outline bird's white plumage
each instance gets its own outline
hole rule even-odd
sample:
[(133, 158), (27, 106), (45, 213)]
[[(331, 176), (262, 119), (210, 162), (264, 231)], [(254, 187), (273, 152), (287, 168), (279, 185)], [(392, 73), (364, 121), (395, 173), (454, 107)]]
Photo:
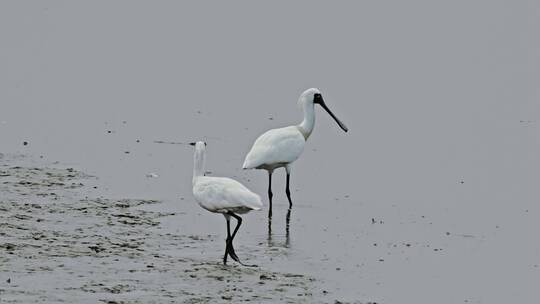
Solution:
[(269, 208), (269, 216), (271, 216), (272, 210), (272, 200), (273, 194), (271, 188), (273, 170), (284, 166), (287, 174), (286, 185), (286, 192), (289, 203), (289, 208), (293, 207), (290, 192), (290, 178), (292, 163), (297, 160), (302, 153), (307, 140), (310, 136), (315, 126), (315, 104), (320, 105), (336, 122), (343, 131), (347, 132), (348, 128), (333, 114), (326, 104), (319, 89), (311, 88), (301, 93), (298, 103), (302, 108), (304, 116), (302, 122), (298, 125), (269, 130), (257, 138), (252, 147), (246, 156), (243, 166), (244, 169), (262, 169), (267, 170), (269, 178), (268, 188)]
[[(189, 145), (195, 145), (193, 178), (192, 180), (193, 186), (192, 191), (195, 199), (201, 207), (211, 212), (224, 214), (227, 224), (227, 235), (225, 253), (223, 260), (224, 265), (226, 265), (228, 255), (243, 266), (257, 266), (243, 264), (239, 259), (235, 252), (233, 245), (233, 241), (238, 230), (242, 222), (242, 218), (238, 215), (262, 208), (262, 202), (259, 196), (248, 189), (240, 183), (232, 179), (223, 177), (208, 177), (204, 175), (206, 143), (200, 141)], [(231, 217), (236, 219), (237, 224), (231, 235), (230, 222)]]
[(297, 125), (287, 127), (269, 130), (257, 138), (249, 153), (247, 155), (242, 168), (246, 169), (258, 168), (273, 169), (294, 162), (303, 152), (306, 141), (304, 136)]
[(193, 179), (193, 195), (200, 206), (209, 211), (219, 213), (226, 213), (230, 212), (237, 213), (245, 213), (254, 210), (260, 210), (262, 206), (261, 198), (256, 194), (252, 192), (242, 184), (232, 179), (224, 177), (210, 177), (204, 176), (205, 155), (206, 146), (204, 142), (197, 142), (195, 145), (194, 164)]
[(213, 177), (199, 176), (196, 180), (193, 186), (193, 195), (200, 206), (207, 210), (212, 212), (223, 213), (232, 212), (241, 214), (253, 210), (260, 210), (262, 206), (261, 198), (256, 194), (252, 192), (240, 183), (232, 179), (223, 177)]

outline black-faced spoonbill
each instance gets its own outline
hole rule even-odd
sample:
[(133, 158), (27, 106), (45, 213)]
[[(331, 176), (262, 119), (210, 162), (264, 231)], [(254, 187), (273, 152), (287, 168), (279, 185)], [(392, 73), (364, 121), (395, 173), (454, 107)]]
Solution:
[[(254, 265), (246, 265), (241, 262), (234, 251), (233, 244), (234, 239), (242, 222), (242, 218), (237, 214), (243, 214), (253, 210), (259, 210), (263, 207), (260, 197), (256, 194), (252, 192), (240, 183), (232, 179), (224, 177), (210, 177), (204, 176), (205, 168), (205, 157), (206, 143), (199, 141), (198, 142), (189, 144), (195, 146), (193, 178), (193, 195), (201, 207), (211, 212), (224, 214), (227, 224), (227, 234), (225, 254), (222, 262), (226, 264), (228, 256), (239, 263), (245, 266), (256, 266)], [(238, 222), (231, 236), (230, 217), (234, 217)]]
[(271, 215), (272, 201), (273, 194), (271, 188), (273, 171), (278, 168), (285, 167), (286, 171), (286, 192), (289, 203), (289, 208), (292, 207), (292, 203), (289, 186), (291, 169), (291, 164), (302, 154), (306, 142), (313, 130), (315, 122), (315, 116), (314, 105), (317, 104), (327, 111), (329, 114), (346, 133), (349, 129), (333, 114), (324, 102), (321, 92), (315, 88), (310, 88), (302, 93), (298, 101), (303, 110), (304, 116), (303, 121), (298, 125), (269, 130), (258, 137), (245, 159), (243, 166), (244, 169), (264, 169), (268, 171), (269, 179), (268, 191), (269, 203), (269, 215)]

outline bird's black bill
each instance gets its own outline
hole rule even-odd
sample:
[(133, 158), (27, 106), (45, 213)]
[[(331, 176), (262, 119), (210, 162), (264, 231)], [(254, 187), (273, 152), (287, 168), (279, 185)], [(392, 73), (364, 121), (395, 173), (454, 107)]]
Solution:
[(331, 117), (333, 118), (343, 131), (347, 132), (348, 130), (347, 126), (336, 117), (326, 105), (324, 102), (324, 101), (321, 100), (321, 101), (317, 103), (320, 104), (322, 108), (326, 110)]
[[(195, 142), (189, 142), (191, 143), (187, 143), (192, 146), (196, 146), (197, 143)], [(206, 142), (205, 142), (203, 142), (206, 148), (207, 144)]]

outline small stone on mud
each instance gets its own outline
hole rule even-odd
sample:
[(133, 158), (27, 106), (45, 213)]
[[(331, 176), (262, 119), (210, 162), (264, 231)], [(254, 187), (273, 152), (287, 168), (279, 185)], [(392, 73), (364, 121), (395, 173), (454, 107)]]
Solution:
[(92, 245), (94, 246), (89, 246), (87, 247), (97, 253), (101, 252), (99, 251), (104, 251), (104, 249), (99, 247), (100, 246), (98, 246)]
[(28, 145), (28, 143), (29, 142), (25, 141), (23, 143), (24, 146)]

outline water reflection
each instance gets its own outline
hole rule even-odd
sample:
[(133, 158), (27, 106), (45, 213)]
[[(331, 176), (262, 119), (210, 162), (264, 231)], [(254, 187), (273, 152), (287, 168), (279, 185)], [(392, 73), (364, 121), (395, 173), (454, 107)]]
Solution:
[(290, 234), (289, 236), (290, 230), (290, 220), (292, 208), (288, 208), (287, 214), (286, 217), (286, 238), (285, 245), (287, 248), (290, 247)]
[(290, 222), (292, 211), (292, 207), (287, 210), (285, 221), (285, 239), (284, 243), (281, 244), (275, 240), (274, 241), (274, 236), (272, 230), (272, 214), (271, 210), (269, 211), (268, 222), (268, 234), (267, 238), (268, 246), (271, 247), (282, 247), (289, 248), (290, 246)]

